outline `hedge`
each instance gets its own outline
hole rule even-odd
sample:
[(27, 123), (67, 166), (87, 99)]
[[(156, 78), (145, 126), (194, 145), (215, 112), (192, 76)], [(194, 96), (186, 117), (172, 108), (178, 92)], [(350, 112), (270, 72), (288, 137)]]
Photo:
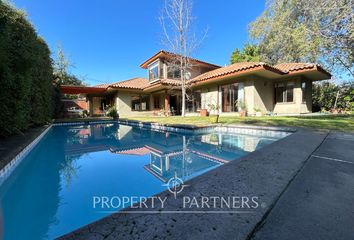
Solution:
[(0, 136), (7, 136), (12, 134), (16, 134), (32, 126), (42, 125), (51, 119), (53, 110), (53, 76), (52, 61), (50, 57), (50, 51), (47, 45), (43, 39), (39, 37), (34, 28), (28, 20), (23, 12), (0, 0)]

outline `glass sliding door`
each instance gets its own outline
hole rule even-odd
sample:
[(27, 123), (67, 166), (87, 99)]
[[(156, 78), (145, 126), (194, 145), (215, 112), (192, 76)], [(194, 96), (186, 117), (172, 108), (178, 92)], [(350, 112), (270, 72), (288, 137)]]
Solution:
[(201, 90), (195, 90), (197, 91), (193, 91), (189, 99), (186, 100), (186, 108), (187, 112), (194, 113), (201, 109)]
[(146, 111), (150, 110), (150, 96), (148, 95), (132, 95), (131, 98), (131, 110), (134, 111)]
[(221, 86), (222, 104), (222, 112), (236, 112), (238, 111), (237, 104), (238, 96), (238, 92), (239, 84), (237, 83), (232, 83), (234, 84), (230, 84)]

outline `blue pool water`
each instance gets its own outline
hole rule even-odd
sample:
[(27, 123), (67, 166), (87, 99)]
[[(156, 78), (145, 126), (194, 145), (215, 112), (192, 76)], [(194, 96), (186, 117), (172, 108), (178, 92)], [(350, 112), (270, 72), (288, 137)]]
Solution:
[(96, 124), (79, 126), (53, 126), (39, 143), (25, 158), (6, 181), (0, 187), (0, 218), (2, 237), (6, 240), (28, 240), (53, 239), (103, 217), (110, 214), (93, 210), (92, 201), (93, 196), (151, 196), (167, 189), (165, 184), (174, 174), (185, 181), (230, 161), (236, 160), (248, 153), (256, 150), (281, 138), (244, 135), (221, 134), (216, 132), (196, 135), (153, 131), (124, 125), (112, 124)]

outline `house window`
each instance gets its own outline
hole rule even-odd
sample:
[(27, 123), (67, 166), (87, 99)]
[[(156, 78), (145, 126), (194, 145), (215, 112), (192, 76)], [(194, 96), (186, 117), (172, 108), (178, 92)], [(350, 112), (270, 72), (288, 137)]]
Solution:
[(199, 90), (193, 92), (190, 99), (186, 101), (186, 108), (187, 112), (197, 112), (200, 108), (201, 110), (201, 91)]
[(152, 81), (157, 80), (159, 77), (159, 63), (157, 63), (155, 64), (150, 67), (149, 68), (149, 80)]
[(181, 78), (180, 69), (173, 67), (168, 67), (168, 69), (167, 78), (172, 79), (179, 79)]
[(292, 82), (282, 82), (284, 83), (279, 83), (275, 84), (275, 91), (276, 103), (293, 102), (294, 102), (294, 83)]
[(160, 107), (160, 96), (158, 95), (156, 96), (154, 96), (153, 101), (154, 105), (154, 109), (159, 109)]
[(132, 111), (146, 111), (150, 109), (149, 102), (149, 95), (134, 95), (130, 98), (132, 99), (132, 103), (131, 107)]
[(237, 106), (238, 94), (238, 89), (239, 85), (238, 83), (234, 83), (234, 84), (225, 85), (221, 86), (222, 102), (222, 112), (237, 112), (238, 110)]
[(302, 103), (306, 103), (306, 81), (302, 81), (301, 84), (302, 98)]

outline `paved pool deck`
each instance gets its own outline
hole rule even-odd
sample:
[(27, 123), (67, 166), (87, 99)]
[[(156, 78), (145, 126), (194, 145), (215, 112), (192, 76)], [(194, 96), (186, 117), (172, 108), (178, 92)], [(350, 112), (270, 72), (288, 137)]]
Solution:
[[(161, 197), (167, 197), (167, 202), (164, 209), (154, 209), (161, 213), (140, 213), (141, 209), (127, 209), (128, 213), (115, 213), (109, 216), (66, 235), (60, 239), (204, 239), (237, 239), (241, 240), (252, 239), (331, 239), (354, 239), (354, 206), (354, 135), (341, 133), (334, 133), (306, 130), (300, 130), (278, 142), (269, 145), (242, 158), (238, 161), (231, 162), (185, 183), (188, 185), (176, 199), (167, 191), (157, 195)], [(260, 207), (248, 213), (244, 212), (234, 213), (163, 213), (163, 211), (184, 211), (180, 199), (184, 196), (194, 197), (211, 196), (227, 197), (231, 196), (258, 196), (261, 202)], [(188, 211), (201, 211), (197, 208), (193, 207)], [(224, 209), (212, 209), (219, 211)]]
[(330, 133), (317, 150), (313, 153), (300, 172), (291, 183), (279, 199), (270, 213), (254, 231), (251, 239), (256, 240), (263, 240), (286, 239), (293, 240), (304, 239), (319, 240), (334, 239), (339, 240), (354, 239), (354, 135), (339, 133)]
[(27, 130), (20, 134), (15, 135), (5, 138), (0, 138), (0, 170), (6, 166), (9, 162), (33, 141), (47, 128), (48, 128), (48, 125), (44, 125), (46, 126), (31, 128), (27, 129)]

